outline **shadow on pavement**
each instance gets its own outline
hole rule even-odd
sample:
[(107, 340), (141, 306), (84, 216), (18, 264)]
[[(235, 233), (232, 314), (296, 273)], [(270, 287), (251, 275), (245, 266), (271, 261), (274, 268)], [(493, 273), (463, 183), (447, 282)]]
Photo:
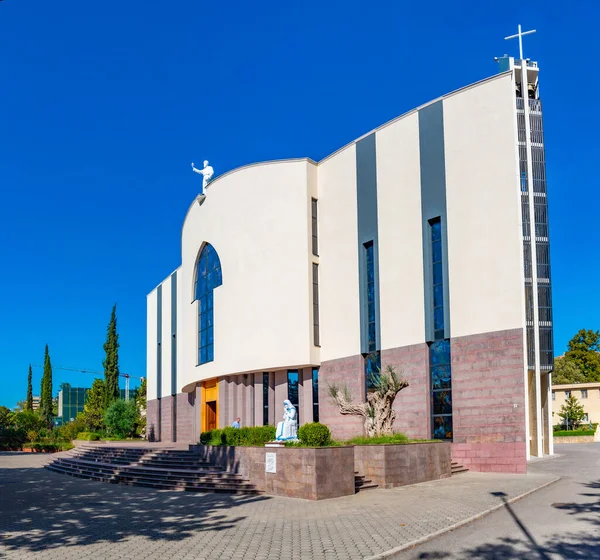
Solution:
[[(595, 501), (584, 503), (556, 503), (551, 505), (556, 508), (565, 511), (572, 515), (580, 516), (580, 520), (599, 527), (597, 531), (586, 531), (579, 533), (570, 533), (558, 534), (547, 542), (543, 544), (538, 543), (528, 529), (525, 523), (517, 515), (506, 498), (504, 493), (491, 493), (503, 499), (505, 507), (519, 529), (520, 537), (505, 538), (470, 549), (466, 548), (461, 551), (459, 557), (463, 559), (492, 560), (520, 559), (527, 560), (549, 560), (556, 558), (589, 560), (600, 557), (600, 493), (594, 493), (586, 492), (579, 495), (595, 498)], [(417, 558), (421, 560), (438, 560), (452, 558), (452, 553), (440, 551), (422, 552)], [(600, 490), (600, 481), (583, 484), (587, 488)], [(554, 527), (556, 533), (560, 533), (561, 527)]]
[(270, 499), (260, 496), (165, 491), (83, 480), (37, 468), (0, 468), (0, 542), (4, 551), (34, 552), (59, 547), (121, 541), (131, 536), (142, 536), (154, 540), (177, 541), (199, 531), (229, 529), (246, 517), (231, 515), (237, 506)]

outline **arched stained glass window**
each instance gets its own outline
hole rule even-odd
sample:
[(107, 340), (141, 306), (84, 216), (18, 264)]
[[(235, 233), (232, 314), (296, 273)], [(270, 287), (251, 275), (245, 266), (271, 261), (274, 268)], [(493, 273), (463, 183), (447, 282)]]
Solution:
[(198, 307), (199, 311), (198, 326), (198, 365), (213, 361), (214, 357), (214, 327), (213, 298), (213, 290), (222, 284), (222, 274), (220, 260), (213, 246), (208, 243), (206, 243), (202, 250), (197, 264), (195, 294), (195, 299), (199, 301)]

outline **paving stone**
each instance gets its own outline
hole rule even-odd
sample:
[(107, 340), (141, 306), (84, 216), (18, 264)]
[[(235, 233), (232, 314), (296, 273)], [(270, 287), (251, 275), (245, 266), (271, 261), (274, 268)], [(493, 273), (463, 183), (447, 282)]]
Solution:
[(23, 560), (30, 558), (66, 560), (70, 558), (168, 559), (221, 559), (254, 558), (258, 560), (311, 558), (327, 560), (369, 557), (421, 538), (484, 512), (502, 503), (502, 497), (494, 493), (503, 492), (509, 500), (550, 482), (555, 476), (536, 473), (521, 475), (466, 473), (447, 479), (387, 490), (382, 489), (324, 501), (307, 501), (290, 498), (220, 494), (193, 494), (123, 486), (68, 477), (41, 468), (48, 458), (38, 455), (0, 453), (0, 558)]

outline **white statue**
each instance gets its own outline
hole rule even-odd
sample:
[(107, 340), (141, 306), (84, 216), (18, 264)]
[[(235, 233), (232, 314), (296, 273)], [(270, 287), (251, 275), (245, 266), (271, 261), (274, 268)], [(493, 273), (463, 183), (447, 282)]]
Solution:
[(203, 163), (204, 165), (203, 169), (199, 169), (195, 168), (194, 163), (191, 163), (192, 169), (194, 172), (203, 175), (203, 192), (207, 187), (213, 176), (214, 172), (213, 167), (208, 165), (209, 162), (206, 159)]
[(297, 440), (297, 412), (290, 400), (284, 400), (284, 408), (283, 421), (278, 423), (276, 433), (276, 441)]

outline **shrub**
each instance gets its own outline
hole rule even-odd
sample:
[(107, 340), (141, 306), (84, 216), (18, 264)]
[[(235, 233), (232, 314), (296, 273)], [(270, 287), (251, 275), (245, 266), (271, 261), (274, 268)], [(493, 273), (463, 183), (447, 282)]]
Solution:
[(135, 436), (136, 425), (138, 418), (138, 411), (134, 401), (129, 401), (117, 400), (112, 402), (106, 411), (104, 417), (108, 433), (115, 436), (123, 438), (131, 437)]
[(76, 439), (80, 432), (86, 431), (85, 419), (82, 413), (79, 413), (76, 418), (72, 421), (65, 424), (59, 428), (59, 432), (61, 436), (64, 440), (69, 441)]
[(220, 445), (243, 446), (259, 446), (275, 439), (275, 435), (276, 429), (272, 426), (260, 426), (256, 427), (233, 428), (217, 429), (202, 433), (200, 437), (200, 443), (204, 445)]
[(298, 431), (298, 437), (302, 443), (308, 446), (321, 447), (329, 445), (331, 442), (331, 433), (329, 429), (326, 425), (317, 422), (315, 423), (308, 423), (301, 426)]
[(101, 439), (100, 438), (99, 434), (91, 432), (81, 432), (77, 435), (76, 439), (80, 440), (91, 441), (98, 441)]

